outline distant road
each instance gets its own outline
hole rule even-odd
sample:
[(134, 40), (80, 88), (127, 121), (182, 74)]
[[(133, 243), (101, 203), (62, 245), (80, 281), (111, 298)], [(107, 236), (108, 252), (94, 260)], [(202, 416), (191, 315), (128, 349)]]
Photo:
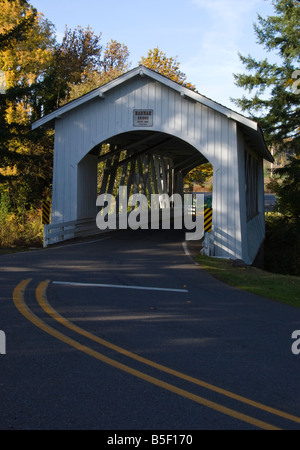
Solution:
[[(265, 210), (268, 211), (272, 211), (276, 203), (276, 196), (273, 194), (265, 194)], [(212, 193), (204, 193), (205, 197), (205, 200), (210, 199), (212, 199)], [(198, 193), (201, 194), (201, 192)]]
[(276, 204), (276, 196), (273, 194), (265, 194), (265, 205), (266, 211), (272, 211), (274, 207)]

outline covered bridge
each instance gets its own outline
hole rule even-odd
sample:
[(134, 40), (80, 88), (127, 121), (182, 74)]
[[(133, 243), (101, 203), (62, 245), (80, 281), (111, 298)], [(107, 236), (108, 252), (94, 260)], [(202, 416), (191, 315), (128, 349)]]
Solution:
[[(46, 228), (48, 243), (57, 242), (58, 229), (65, 230), (60, 233), (62, 240), (74, 236), (74, 229), (84, 223), (90, 223), (95, 229), (96, 209), (96, 199), (99, 193), (111, 193), (115, 185), (116, 174), (119, 173), (120, 184), (153, 193), (183, 193), (183, 178), (193, 168), (207, 161), (211, 163), (214, 169), (213, 184), (213, 227), (205, 248), (208, 255), (242, 260), (251, 265), (256, 257), (264, 240), (265, 233), (263, 160), (273, 160), (266, 146), (262, 132), (257, 123), (143, 66), (139, 66), (123, 75), (50, 113), (33, 124), (33, 129), (42, 126), (54, 127), (55, 131), (54, 164), (51, 225)], [(101, 187), (97, 182), (98, 165), (101, 160), (106, 162)]]

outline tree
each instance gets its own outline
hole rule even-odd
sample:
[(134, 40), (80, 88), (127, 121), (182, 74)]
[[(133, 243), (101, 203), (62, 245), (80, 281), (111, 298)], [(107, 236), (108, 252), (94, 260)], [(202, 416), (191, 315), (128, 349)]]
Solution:
[(28, 2), (22, 0), (16, 1), (0, 0), (0, 60), (1, 80), (3, 84), (3, 91), (0, 98), (0, 118), (1, 128), (0, 126), (1, 139), (0, 143), (2, 152), (1, 151), (2, 158), (7, 152), (6, 142), (9, 131), (9, 124), (6, 119), (7, 111), (7, 105), (15, 98), (28, 91), (20, 86), (15, 86), (11, 79), (11, 74), (8, 72), (11, 68), (7, 60), (11, 60), (12, 56), (12, 49), (16, 42), (22, 43), (27, 40), (27, 35), (34, 23), (37, 17), (37, 12), (34, 8), (30, 8)]
[[(276, 56), (275, 62), (271, 62), (268, 58), (258, 61), (252, 55), (247, 57), (240, 55), (241, 60), (247, 70), (247, 74), (235, 74), (236, 85), (248, 90), (252, 97), (248, 98), (244, 97), (233, 100), (243, 111), (247, 111), (255, 120), (259, 121), (264, 132), (267, 144), (278, 152), (283, 153), (289, 161), (284, 169), (276, 171), (277, 175), (284, 178), (283, 185), (274, 179), (272, 185), (280, 198), (285, 198), (284, 203), (290, 205), (292, 216), (296, 210), (292, 205), (300, 194), (299, 171), (300, 145), (299, 123), (300, 109), (300, 96), (298, 90), (294, 87), (298, 84), (295, 79), (298, 72), (300, 60), (300, 33), (299, 29), (300, 17), (300, 2), (293, 0), (271, 0), (274, 7), (274, 15), (264, 18), (258, 15), (258, 23), (254, 28), (258, 43), (264, 46), (267, 52)], [(286, 213), (286, 207), (281, 211)], [(286, 200), (290, 193), (290, 200)]]
[(270, 183), (270, 187), (277, 196), (278, 198), (277, 202), (279, 211), (284, 214), (286, 218), (300, 220), (300, 160), (299, 156), (290, 156), (288, 164), (284, 167), (276, 169), (279, 180), (275, 177)]
[(89, 26), (85, 29), (78, 27), (73, 30), (66, 28), (64, 36), (61, 44), (55, 43), (53, 50), (52, 61), (47, 70), (39, 93), (40, 97), (44, 99), (43, 103), (44, 115), (61, 106), (72, 99), (72, 87), (82, 84), (89, 79), (90, 74), (100, 70), (102, 46), (100, 45), (101, 35), (96, 36)]
[(111, 39), (106, 46), (104, 53), (103, 63), (102, 64), (103, 68), (103, 72), (110, 77), (115, 77), (119, 76), (129, 70), (130, 66), (129, 57), (129, 52), (127, 46), (119, 43), (115, 40)]
[[(49, 143), (49, 132), (31, 132), (30, 125), (36, 115), (36, 87), (43, 77), (45, 70), (48, 66), (52, 56), (53, 36), (53, 26), (26, 1), (22, 0), (0, 0), (0, 70), (5, 73), (6, 87), (5, 93), (0, 95), (0, 110), (1, 140), (0, 145), (1, 167), (0, 171), (1, 177), (0, 193), (5, 191), (9, 193), (10, 200), (15, 208), (23, 208), (38, 197), (50, 183), (48, 166), (52, 165), (52, 153), (45, 140)], [(42, 171), (42, 167), (47, 169)]]
[(37, 203), (44, 197), (50, 195), (53, 157), (53, 131), (46, 129), (31, 130), (31, 123), (69, 101), (80, 96), (119, 75), (129, 67), (127, 47), (112, 40), (107, 46), (102, 57), (101, 33), (98, 37), (89, 27), (85, 29), (78, 27), (73, 30), (66, 28), (64, 37), (61, 43), (57, 43), (53, 31), (55, 27), (25, 0), (0, 0), (0, 73), (5, 75), (6, 90), (0, 97), (0, 155), (1, 159), (0, 178), (0, 192), (8, 192), (13, 209), (23, 209)]
[(112, 39), (106, 46), (104, 51), (103, 58), (99, 56), (99, 65), (96, 67), (89, 67), (85, 68), (81, 75), (81, 80), (76, 84), (72, 84), (70, 89), (69, 100), (73, 100), (110, 81), (116, 78), (129, 70), (130, 65), (129, 58), (129, 52), (127, 46)]
[(185, 178), (184, 182), (189, 184), (189, 189), (191, 190), (194, 183), (198, 184), (202, 187), (204, 187), (205, 183), (213, 176), (213, 166), (209, 163), (205, 163), (201, 165), (196, 167), (189, 172)]
[(157, 47), (152, 50), (149, 50), (147, 57), (142, 57), (139, 63), (140, 64), (152, 69), (178, 83), (190, 89), (195, 90), (195, 86), (190, 83), (186, 82), (186, 76), (180, 69), (180, 63), (178, 62), (176, 57), (167, 57), (165, 53), (164, 53)]
[[(0, 22), (0, 47), (3, 51), (6, 48), (11, 46), (11, 42), (16, 39), (20, 41), (26, 38), (26, 33), (32, 26), (36, 18), (37, 11), (33, 8), (31, 12), (24, 17), (17, 23), (12, 22), (8, 30), (4, 28), (4, 17), (8, 7), (8, 1), (1, 1)], [(19, 4), (22, 6), (25, 6), (29, 3), (25, 0), (19, 0)], [(10, 3), (13, 4), (14, 0), (11, 0)]]

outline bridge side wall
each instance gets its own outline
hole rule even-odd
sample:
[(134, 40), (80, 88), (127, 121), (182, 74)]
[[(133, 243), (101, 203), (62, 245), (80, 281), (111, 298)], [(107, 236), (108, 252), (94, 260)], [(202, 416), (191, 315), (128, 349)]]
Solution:
[(247, 222), (247, 235), (248, 261), (252, 263), (255, 259), (264, 241), (265, 235), (265, 215), (264, 192), (264, 181), (263, 160), (259, 158), (259, 162), (257, 170), (258, 188), (258, 214)]

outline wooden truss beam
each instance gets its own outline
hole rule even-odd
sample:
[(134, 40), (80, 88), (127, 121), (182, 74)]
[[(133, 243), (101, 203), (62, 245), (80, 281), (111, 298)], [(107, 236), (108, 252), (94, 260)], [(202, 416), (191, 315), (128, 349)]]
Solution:
[(172, 140), (174, 138), (170, 137), (165, 139), (164, 140), (157, 143), (152, 146), (151, 146), (146, 149), (133, 154), (132, 156), (128, 157), (121, 161), (115, 164), (111, 167), (111, 170), (115, 168), (116, 167), (122, 166), (122, 165), (127, 163), (133, 159), (134, 158), (135, 159), (142, 155), (145, 155), (158, 147)]
[[(124, 150), (131, 150), (141, 145), (145, 144), (150, 141), (153, 140), (154, 135), (150, 135), (145, 138), (141, 139), (138, 141), (133, 143), (126, 146), (122, 146), (122, 148), (117, 148), (103, 155), (99, 155), (98, 158), (98, 162), (104, 161), (105, 160), (117, 154), (122, 152)], [(163, 133), (158, 133), (158, 135), (162, 134)]]

